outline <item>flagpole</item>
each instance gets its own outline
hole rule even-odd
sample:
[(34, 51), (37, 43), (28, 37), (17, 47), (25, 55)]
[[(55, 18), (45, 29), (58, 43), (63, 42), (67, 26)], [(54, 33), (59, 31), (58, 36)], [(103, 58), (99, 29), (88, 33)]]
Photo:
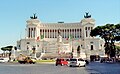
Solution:
[(36, 45), (34, 46), (32, 51), (34, 52), (34, 58), (36, 58), (36, 52), (37, 48)]
[(73, 58), (73, 51), (74, 53), (73, 46), (73, 37), (74, 36), (70, 35), (70, 41), (72, 39), (71, 47), (72, 46), (71, 58)]
[(42, 53), (44, 53), (43, 48), (43, 39), (42, 42)]
[(43, 41), (43, 53), (45, 53), (44, 46), (44, 38)]
[(35, 52), (34, 58), (36, 58), (36, 53), (37, 47), (38, 43), (37, 45), (38, 41), (35, 40), (36, 44), (35, 49), (34, 53)]
[(73, 46), (73, 37), (72, 40), (72, 59), (73, 57), (73, 51), (74, 53)]
[(42, 42), (42, 53), (45, 53), (44, 48), (44, 35), (41, 35), (41, 39), (43, 39)]

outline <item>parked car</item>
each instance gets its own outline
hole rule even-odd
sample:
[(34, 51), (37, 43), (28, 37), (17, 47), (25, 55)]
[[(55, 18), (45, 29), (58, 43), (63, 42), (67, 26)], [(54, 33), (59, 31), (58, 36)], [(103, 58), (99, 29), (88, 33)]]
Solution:
[(89, 63), (89, 61), (87, 60), (85, 60), (87, 66)]
[(69, 67), (70, 59), (70, 58), (65, 58), (65, 60), (69, 63), (67, 64)]
[(21, 55), (17, 57), (18, 62), (21, 64), (29, 63), (30, 64), (35, 64), (36, 63), (36, 59), (32, 58), (28, 56), (22, 55)]
[(9, 58), (0, 58), (0, 63), (4, 63), (9, 61)]
[(80, 66), (78, 67), (83, 66), (85, 67), (86, 65), (85, 59), (84, 61), (82, 58), (71, 58), (70, 61), (69, 65), (70, 67), (75, 66)]
[(112, 62), (116, 61), (115, 60), (115, 58), (104, 57), (100, 57), (100, 63)]
[(59, 65), (63, 66), (64, 65), (68, 65), (68, 61), (62, 58), (57, 58), (56, 62), (56, 66)]

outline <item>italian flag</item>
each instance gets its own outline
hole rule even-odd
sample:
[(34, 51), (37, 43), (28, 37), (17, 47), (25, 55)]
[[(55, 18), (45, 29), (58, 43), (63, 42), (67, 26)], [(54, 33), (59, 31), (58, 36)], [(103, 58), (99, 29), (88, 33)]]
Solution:
[(70, 35), (68, 39), (67, 37), (66, 40), (70, 40), (73, 39), (73, 35)]
[(45, 38), (44, 37), (44, 35), (41, 35), (41, 39)]

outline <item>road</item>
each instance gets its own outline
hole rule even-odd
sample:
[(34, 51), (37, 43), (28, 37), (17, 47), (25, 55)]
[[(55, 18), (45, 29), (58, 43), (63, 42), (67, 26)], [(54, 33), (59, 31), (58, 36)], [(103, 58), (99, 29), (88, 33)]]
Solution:
[(88, 64), (90, 65), (86, 67), (86, 69), (89, 73), (96, 74), (120, 74), (120, 63), (104, 63), (94, 62), (90, 64)]
[(0, 63), (0, 74), (120, 74), (120, 64), (115, 64), (103, 63), (93, 62), (95, 63), (91, 63), (85, 67), (82, 67), (78, 68), (80, 67), (76, 67), (60, 66), (56, 66), (53, 64), (22, 64), (14, 63), (16, 64), (10, 63)]

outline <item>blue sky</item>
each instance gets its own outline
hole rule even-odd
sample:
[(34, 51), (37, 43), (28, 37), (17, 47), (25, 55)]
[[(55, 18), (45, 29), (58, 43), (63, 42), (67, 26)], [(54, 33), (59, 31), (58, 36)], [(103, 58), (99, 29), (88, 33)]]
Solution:
[(20, 39), (25, 37), (25, 34), (26, 20), (30, 19), (28, 18), (34, 14), (32, 13), (36, 13), (38, 17), (41, 22), (51, 22), (49, 23), (53, 22), (55, 23), (59, 21), (70, 22), (78, 22), (82, 19), (85, 13), (85, 12), (89, 12), (96, 21), (96, 25), (102, 25), (108, 23), (120, 23), (120, 0), (0, 0), (0, 36), (0, 47), (3, 47), (9, 45), (16, 45), (16, 41)]

